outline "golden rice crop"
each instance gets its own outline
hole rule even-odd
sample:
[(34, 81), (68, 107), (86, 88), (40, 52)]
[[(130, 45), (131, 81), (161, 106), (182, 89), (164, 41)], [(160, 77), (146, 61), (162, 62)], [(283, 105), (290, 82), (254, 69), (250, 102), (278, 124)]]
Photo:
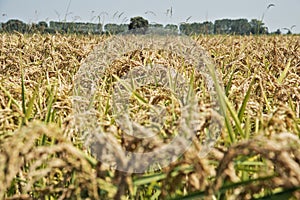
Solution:
[[(300, 198), (300, 88), (300, 36), (204, 36), (192, 37), (196, 42), (207, 50), (212, 57), (223, 82), (225, 94), (227, 123), (215, 147), (205, 158), (199, 157), (197, 151), (202, 147), (195, 138), (194, 147), (189, 150), (177, 161), (160, 170), (146, 174), (129, 174), (109, 169), (96, 160), (83, 145), (78, 130), (74, 129), (73, 122), (72, 99), (75, 75), (81, 64), (97, 44), (108, 38), (104, 36), (54, 35), (40, 34), (26, 35), (16, 34), (0, 34), (0, 199), (116, 199), (167, 198), (182, 199), (186, 198), (211, 199), (249, 199), (273, 196), (279, 198)], [(178, 66), (178, 58), (174, 55), (146, 50), (142, 52), (132, 52), (115, 61), (108, 74), (120, 75), (127, 72), (129, 67), (143, 65), (145, 60), (154, 59), (172, 66)], [(115, 138), (123, 134), (113, 121), (110, 111), (105, 107), (110, 93), (106, 91), (111, 82), (107, 81), (98, 88), (98, 98), (94, 105), (99, 109), (98, 118), (104, 128), (113, 132)], [(145, 88), (140, 91), (149, 100), (164, 104), (171, 99), (168, 91)], [(139, 142), (129, 138), (125, 141), (120, 141), (124, 148), (133, 149), (137, 147)], [(145, 109), (133, 108), (140, 120), (146, 122)], [(211, 109), (204, 96), (199, 95), (199, 101), (203, 101), (202, 112)], [(164, 134), (172, 134), (171, 118), (164, 126)], [(203, 119), (203, 127), (210, 116)], [(180, 69), (184, 73), (188, 73), (188, 69)]]

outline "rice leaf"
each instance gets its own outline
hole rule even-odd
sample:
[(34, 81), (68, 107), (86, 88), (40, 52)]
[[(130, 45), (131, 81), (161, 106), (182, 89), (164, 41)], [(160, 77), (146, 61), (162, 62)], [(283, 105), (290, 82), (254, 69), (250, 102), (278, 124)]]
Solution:
[(287, 189), (280, 192), (275, 193), (270, 195), (267, 195), (263, 197), (259, 198), (253, 198), (256, 200), (276, 200), (291, 199), (289, 198), (293, 197), (293, 193), (298, 190), (300, 190), (300, 187), (292, 187), (294, 188)]
[(229, 94), (229, 90), (230, 90), (232, 86), (232, 82), (234, 74), (235, 74), (235, 70), (232, 70), (232, 72), (229, 79), (225, 89), (225, 95), (228, 96)]
[(233, 107), (231, 103), (227, 98), (227, 97), (224, 96), (223, 98), (224, 98), (228, 109), (235, 123), (236, 129), (238, 132), (236, 133), (238, 133), (243, 137), (241, 138), (245, 138), (245, 134), (243, 128), (242, 130), (241, 122), (238, 117), (238, 115), (234, 108)]
[(256, 75), (254, 75), (249, 85), (249, 87), (244, 98), (241, 106), (238, 113), (238, 118), (240, 122), (243, 120), (244, 114), (247, 104), (248, 100), (249, 100), (252, 87), (254, 85), (256, 77), (254, 76)]
[(278, 83), (281, 84), (282, 84), (285, 78), (286, 77), (291, 65), (291, 57), (288, 61), (288, 62), (284, 70), (281, 74), (278, 79)]
[(25, 94), (25, 89), (24, 76), (24, 72), (22, 67), (21, 72), (21, 88), (22, 104), (22, 110), (24, 118), (23, 116), (22, 121), (22, 123), (23, 125), (27, 123), (26, 116), (26, 106), (25, 97), (26, 99)]
[[(262, 177), (254, 179), (242, 181), (240, 182), (234, 183), (221, 187), (219, 191), (218, 190), (218, 194), (224, 194), (226, 191), (234, 189), (242, 186), (251, 184), (259, 181), (263, 181), (268, 180), (274, 177), (274, 175), (272, 176)], [(197, 192), (191, 193), (185, 196), (179, 196), (172, 199), (173, 200), (190, 200), (199, 199), (205, 197), (207, 193), (207, 191), (201, 191)]]

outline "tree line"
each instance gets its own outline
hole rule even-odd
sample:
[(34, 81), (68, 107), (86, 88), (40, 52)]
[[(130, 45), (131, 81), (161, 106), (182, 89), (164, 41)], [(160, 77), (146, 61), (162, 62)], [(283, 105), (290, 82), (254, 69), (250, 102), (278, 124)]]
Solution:
[[(168, 24), (164, 26), (163, 24), (149, 24), (147, 20), (141, 17), (134, 17), (130, 19), (130, 24), (117, 24), (109, 23), (104, 25), (104, 26), (100, 23), (93, 23), (71, 22), (62, 22), (50, 21), (49, 24), (43, 21), (37, 23), (27, 24), (19, 20), (13, 19), (1, 24), (1, 32), (12, 32), (16, 31), (22, 33), (33, 33), (37, 32), (44, 33), (65, 33), (88, 34), (116, 34), (120, 33), (125, 32), (132, 29), (141, 28), (145, 31), (150, 28), (157, 28), (169, 30), (174, 32), (188, 35), (199, 34), (234, 34), (238, 35), (261, 34), (269, 34), (268, 28), (265, 25), (261, 20), (253, 19), (249, 21), (246, 19), (223, 19), (217, 20), (213, 23), (208, 21), (200, 23), (201, 22), (189, 23), (181, 23), (178, 25), (172, 24)], [(280, 34), (280, 29), (273, 33)]]
[(236, 20), (228, 19), (219, 19), (221, 20), (216, 20), (215, 23), (210, 22), (196, 23), (184, 23), (180, 25), (180, 32), (188, 35), (195, 34), (234, 34), (239, 35), (260, 34), (269, 34), (268, 29), (264, 24), (264, 23), (259, 20), (253, 19), (250, 22), (246, 19), (234, 19)]

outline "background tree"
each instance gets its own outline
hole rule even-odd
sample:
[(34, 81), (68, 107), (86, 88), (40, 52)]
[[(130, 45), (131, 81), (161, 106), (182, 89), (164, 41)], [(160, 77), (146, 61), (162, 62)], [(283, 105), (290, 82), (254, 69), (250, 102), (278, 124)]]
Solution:
[(214, 24), (212, 22), (207, 21), (205, 22), (204, 22), (201, 24), (201, 28), (200, 33), (203, 34), (213, 34), (214, 32)]
[(254, 34), (267, 34), (268, 32), (268, 31), (267, 27), (265, 27), (263, 22), (261, 20), (253, 19), (250, 21), (251, 29), (251, 33)]
[(152, 28), (163, 28), (163, 24), (153, 23), (155, 24), (149, 24), (149, 26), (147, 27)]
[(38, 22), (37, 26), (38, 30), (42, 33), (44, 33), (47, 28), (48, 28), (48, 24), (44, 21), (39, 21), (41, 22)]
[(177, 32), (178, 30), (178, 26), (174, 24), (167, 24), (164, 28), (173, 32)]
[(249, 35), (251, 31), (251, 26), (247, 19), (237, 19), (235, 20), (231, 20), (230, 33), (232, 34), (245, 35)]
[(211, 22), (205, 21), (207, 22), (199, 23), (190, 23), (192, 24), (186, 23), (182, 23), (180, 26), (180, 30), (182, 34), (190, 35), (195, 34), (213, 34), (214, 32), (214, 24)]
[(272, 34), (280, 35), (281, 34), (281, 30), (279, 29), (278, 29)]
[(25, 33), (28, 29), (28, 25), (21, 21), (16, 19), (11, 19), (13, 20), (8, 20), (7, 22), (2, 24), (2, 27), (3, 31), (7, 32), (11, 32), (16, 31), (21, 33)]
[[(235, 34), (239, 35), (258, 34), (268, 34), (268, 29), (261, 20), (253, 19), (250, 22), (246, 19), (219, 19), (214, 23), (207, 21), (202, 23), (198, 22), (190, 23), (184, 22), (179, 25), (179, 30), (181, 34), (189, 35), (196, 34)], [(14, 20), (14, 19), (2, 24), (2, 32), (10, 32), (17, 31), (23, 33), (33, 33), (37, 32), (46, 33), (65, 33), (88, 34), (99, 34), (103, 33), (102, 24), (98, 23), (69, 22), (60, 22), (50, 21), (49, 26), (46, 22), (42, 21), (38, 23), (26, 24), (19, 20)], [(149, 24), (147, 20), (141, 17), (134, 17), (130, 19), (130, 24), (106, 24), (104, 28), (107, 33), (114, 34), (125, 32), (129, 29), (134, 33), (140, 33), (145, 34), (149, 27), (165, 29), (169, 32), (171, 31), (178, 34), (178, 26), (173, 24), (167, 24), (164, 28), (162, 24)], [(284, 28), (288, 34), (292, 34), (292, 30), (295, 26), (295, 25), (289, 28)], [(279, 34), (280, 30), (272, 34)], [(1, 26), (0, 29), (1, 32)]]
[(201, 26), (201, 24), (199, 23), (193, 23), (192, 22), (191, 27), (192, 34), (200, 34)]
[(50, 29), (55, 32), (64, 33), (71, 33), (86, 34), (90, 34), (88, 33), (94, 34), (98, 34), (102, 33), (102, 24), (98, 23), (98, 24), (91, 23), (73, 22), (58, 22), (50, 21)]
[(181, 34), (190, 35), (192, 33), (192, 29), (190, 24), (186, 23), (181, 23), (179, 27), (180, 32)]
[(231, 32), (231, 30), (232, 20), (228, 19), (223, 19), (219, 20), (216, 20), (214, 26), (214, 33), (217, 34), (230, 34)]
[(117, 25), (119, 24), (114, 24), (108, 23), (110, 24), (106, 24), (104, 27), (106, 32), (110, 34), (116, 34), (120, 33), (125, 32), (128, 30), (128, 26), (127, 24), (123, 24)]
[(142, 33), (142, 34), (146, 33), (147, 30), (149, 26), (149, 24), (148, 20), (147, 20), (142, 17), (138, 16), (138, 17), (131, 18), (130, 20), (130, 24), (128, 25), (128, 29), (133, 31), (135, 33)]

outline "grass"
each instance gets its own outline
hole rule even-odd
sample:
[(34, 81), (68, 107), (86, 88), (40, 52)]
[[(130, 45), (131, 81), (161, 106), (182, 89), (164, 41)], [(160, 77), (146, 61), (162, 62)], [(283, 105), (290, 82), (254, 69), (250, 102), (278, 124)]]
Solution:
[[(110, 99), (114, 82), (130, 68), (155, 61), (174, 68), (187, 77), (192, 76), (193, 87), (200, 106), (200, 126), (192, 147), (175, 162), (159, 170), (141, 174), (130, 174), (114, 170), (97, 161), (83, 143), (81, 132), (74, 128), (74, 111), (72, 107), (72, 99), (75, 77), (80, 65), (98, 44), (109, 39), (108, 37), (68, 35), (25, 35), (15, 34), (0, 34), (0, 198), (9, 199), (169, 199), (300, 199), (300, 193), (300, 139), (300, 40), (299, 36), (200, 36), (192, 38), (212, 55), (218, 73), (224, 85), (216, 90), (220, 103), (220, 108), (224, 114), (225, 125), (215, 146), (206, 157), (200, 157), (198, 153), (202, 146), (200, 141), (208, 128), (213, 107), (202, 75), (194, 74), (189, 65), (182, 65), (182, 57), (162, 51), (154, 51), (148, 50), (129, 52), (120, 58), (116, 58), (105, 76), (99, 81), (93, 102), (88, 105), (96, 108), (97, 121), (103, 130), (112, 133), (110, 137), (125, 149), (140, 151), (140, 141), (122, 137), (124, 133), (116, 123)], [(130, 100), (130, 109), (140, 122), (147, 124), (151, 106), (147, 107), (150, 101), (167, 108), (165, 123), (160, 129), (164, 139), (172, 138), (176, 132), (176, 121), (181, 114), (178, 110), (179, 105), (170, 92), (162, 89), (145, 88), (136, 91)]]

